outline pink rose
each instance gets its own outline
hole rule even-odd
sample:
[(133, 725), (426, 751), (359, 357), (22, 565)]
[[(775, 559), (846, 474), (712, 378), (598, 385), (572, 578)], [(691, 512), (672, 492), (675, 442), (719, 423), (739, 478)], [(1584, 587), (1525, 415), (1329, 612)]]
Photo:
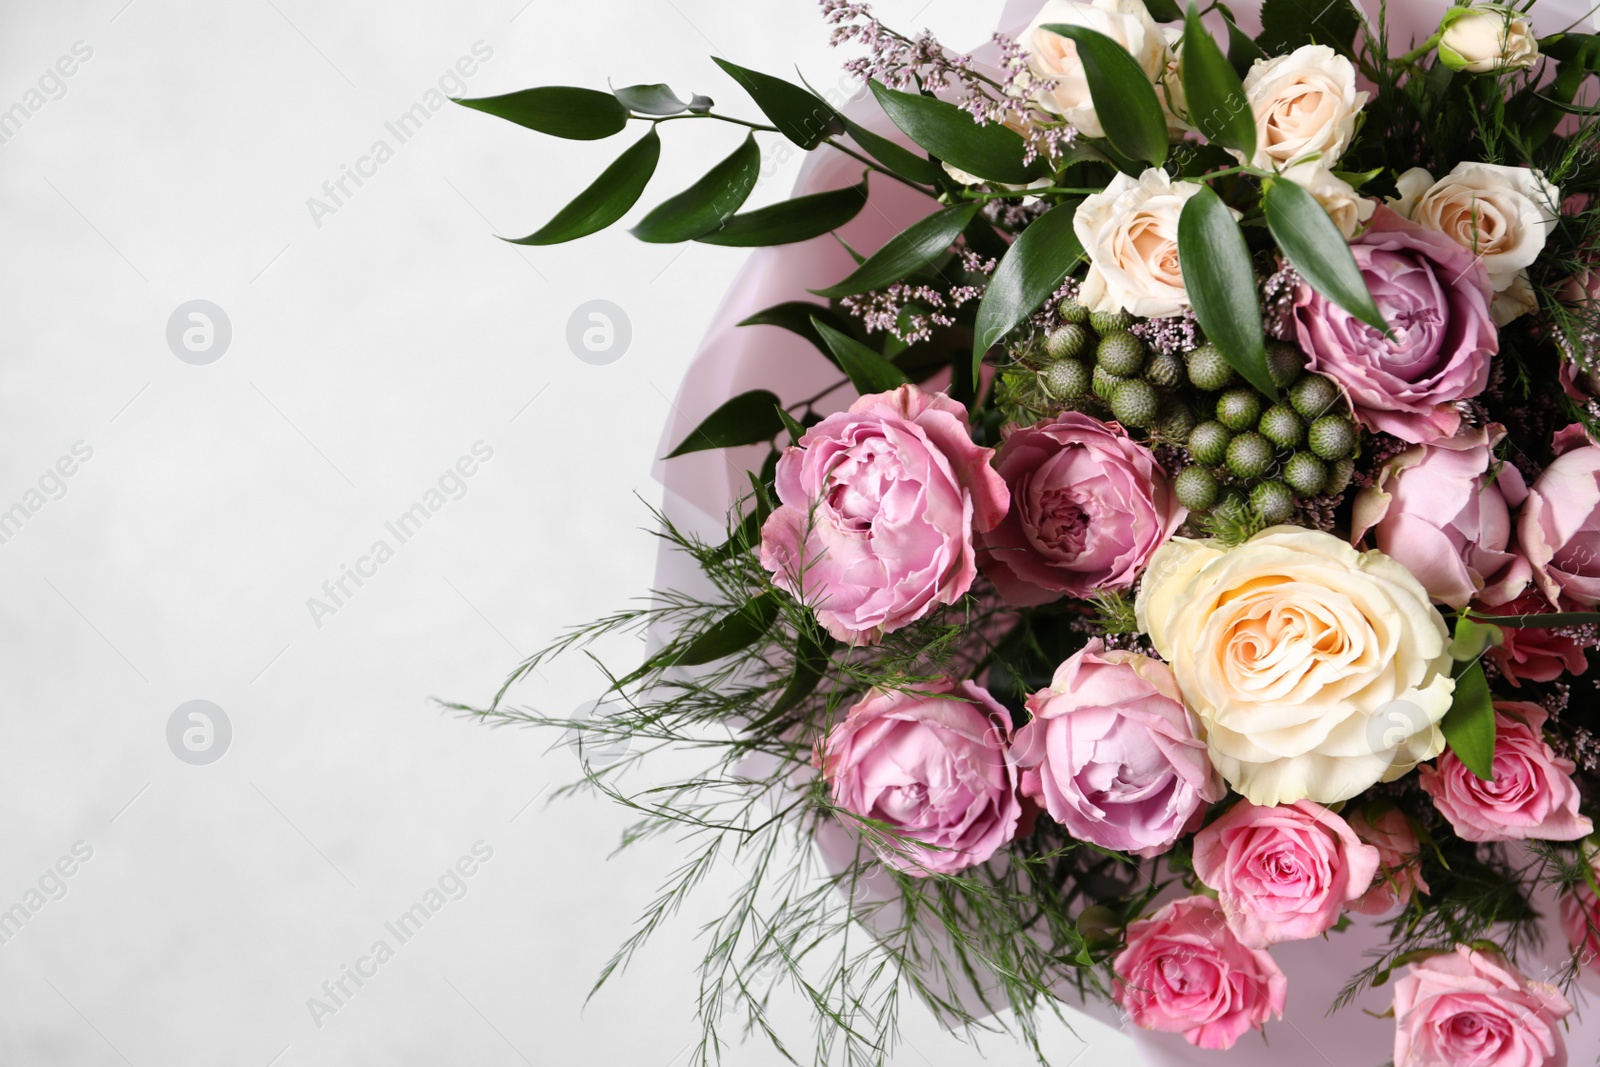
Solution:
[(1396, 1025), (1394, 1063), (1406, 1067), (1566, 1067), (1567, 1055), (1560, 1022), (1573, 1008), (1554, 986), (1530, 981), (1500, 956), (1459, 946), (1455, 951), (1432, 956), (1412, 965), (1394, 984), (1394, 1010)]
[(1216, 892), (1233, 930), (1244, 944), (1262, 948), (1275, 942), (1316, 937), (1336, 924), (1344, 907), (1360, 898), (1370, 886), (1379, 865), (1379, 850), (1361, 842), (1348, 824), (1336, 814), (1307, 799), (1292, 804), (1265, 808), (1243, 800), (1194, 837), (1194, 873)]
[(968, 429), (966, 408), (947, 397), (906, 384), (893, 392), (860, 397), (847, 412), (831, 415), (810, 429), (777, 463), (776, 488), (780, 503), (762, 529), (761, 562), (778, 586), (809, 601), (830, 633), (843, 642), (868, 644), (965, 595), (977, 574), (972, 534), (992, 529), (1006, 512), (1009, 492), (988, 464), (994, 451), (975, 445)]
[(1523, 550), (1532, 565), (1534, 581), (1553, 605), (1563, 595), (1586, 608), (1600, 604), (1600, 448), (1588, 440), (1580, 426), (1571, 426), (1555, 435), (1556, 458), (1535, 480), (1521, 514), (1518, 531)]
[[(1486, 653), (1503, 678), (1519, 689), (1522, 682), (1549, 682), (1566, 674), (1581, 675), (1586, 671), (1588, 664), (1583, 642), (1572, 635), (1572, 631), (1558, 627), (1502, 627), (1503, 644), (1489, 647)], [(1552, 608), (1542, 595), (1530, 589), (1521, 596), (1506, 603), (1480, 603), (1474, 609), (1482, 614), (1496, 616), (1549, 613)], [(1576, 605), (1561, 603), (1556, 610), (1576, 610)]]
[(1033, 606), (1067, 596), (1086, 597), (1102, 590), (1129, 589), (1148, 560), (1187, 515), (1148, 448), (1129, 438), (1122, 428), (1077, 412), (1066, 412), (1051, 420), (1010, 432), (1002, 444), (996, 467), (1010, 489), (1013, 505), (1009, 514), (981, 540), (980, 565), (1004, 598), (1016, 606)]
[(1179, 837), (1198, 826), (1207, 805), (1224, 797), (1226, 788), (1212, 767), (1194, 718), (1182, 702), (1171, 670), (1158, 660), (1126, 651), (1107, 651), (1098, 637), (1058, 667), (1050, 687), (1027, 698), (1031, 720), (1019, 730), (1012, 753), (1023, 770), (1022, 792), (1041, 800), (1047, 810), (1074, 838), (1147, 857), (1166, 852)]
[(1508, 550), (1512, 532), (1511, 508), (1520, 505), (1528, 493), (1520, 474), (1512, 464), (1497, 464), (1493, 449), (1505, 435), (1505, 428), (1496, 424), (1484, 429), (1472, 429), (1400, 452), (1379, 470), (1373, 484), (1359, 493), (1354, 503), (1351, 540), (1356, 541), (1373, 529), (1377, 548), (1407, 568), (1422, 583), (1433, 600), (1460, 609), (1478, 594), (1502, 601), (1518, 596), (1530, 578), (1530, 566), (1520, 555)]
[(875, 690), (851, 708), (846, 718), (831, 729), (822, 745), (821, 764), (835, 805), (858, 816), (886, 824), (901, 837), (878, 849), (884, 861), (911, 874), (950, 873), (984, 862), (1015, 836), (1021, 814), (1016, 771), (1007, 756), (1011, 735), (1009, 714), (986, 690), (966, 680), (941, 682), (916, 693)]
[(1380, 915), (1409, 902), (1414, 894), (1430, 892), (1420, 870), (1420, 843), (1410, 820), (1400, 809), (1390, 807), (1377, 811), (1364, 807), (1347, 821), (1359, 839), (1377, 850), (1379, 861), (1378, 875), (1364, 895), (1349, 906), (1349, 910), (1364, 914)]
[[(1600, 971), (1600, 902), (1589, 879), (1584, 878), (1562, 892), (1559, 903), (1559, 916), (1562, 929), (1580, 964)], [(1597, 874), (1591, 866), (1590, 876)]]
[(1308, 353), (1311, 369), (1334, 378), (1348, 394), (1357, 417), (1368, 426), (1414, 444), (1454, 435), (1461, 421), (1454, 402), (1478, 395), (1487, 384), (1491, 357), (1498, 351), (1498, 336), (1489, 310), (1494, 293), (1486, 270), (1472, 252), (1444, 234), (1426, 230), (1386, 208), (1378, 208), (1366, 232), (1352, 243), (1351, 250), (1375, 301), (1393, 331), (1392, 339), (1355, 318), (1302, 283), (1295, 297), (1295, 322), (1300, 347)]
[(1543, 739), (1542, 727), (1548, 716), (1541, 706), (1523, 702), (1496, 702), (1496, 748), (1492, 764), (1493, 780), (1482, 781), (1449, 750), (1434, 765), (1420, 768), (1420, 783), (1461, 839), (1473, 842), (1531, 839), (1555, 841), (1576, 840), (1594, 832), (1590, 819), (1577, 813), (1581, 797), (1570, 777), (1576, 764), (1556, 755)]
[(1282, 1017), (1288, 981), (1267, 951), (1247, 947), (1234, 936), (1217, 902), (1204, 895), (1173, 901), (1148, 918), (1129, 925), (1126, 946), (1114, 961), (1114, 997), (1137, 1025), (1147, 1029), (1182, 1034), (1189, 1043), (1203, 1049), (1227, 1050), (1249, 1029), (1260, 1029), (1271, 1016)]

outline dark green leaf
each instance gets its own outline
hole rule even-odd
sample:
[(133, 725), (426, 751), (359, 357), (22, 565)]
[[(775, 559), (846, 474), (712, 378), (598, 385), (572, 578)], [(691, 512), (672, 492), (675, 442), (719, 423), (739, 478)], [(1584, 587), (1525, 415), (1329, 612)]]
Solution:
[(522, 245), (551, 245), (573, 240), (601, 230), (620, 219), (638, 200), (654, 172), (659, 161), (660, 140), (653, 126), (644, 136), (613, 163), (581, 194), (537, 232), (509, 242)]
[(852, 139), (873, 158), (893, 172), (912, 181), (932, 185), (938, 183), (944, 173), (938, 163), (918, 155), (856, 123), (847, 117), (841, 116)]
[(1113, 39), (1086, 27), (1047, 23), (1041, 29), (1073, 40), (1083, 66), (1097, 116), (1111, 144), (1125, 156), (1158, 165), (1166, 160), (1168, 150), (1168, 135), (1165, 117), (1153, 83), (1135, 59)]
[(1144, 0), (1145, 6), (1152, 19), (1158, 22), (1172, 22), (1184, 18), (1183, 13), (1178, 4), (1173, 0)]
[(1266, 395), (1275, 396), (1278, 391), (1267, 368), (1263, 327), (1252, 259), (1242, 233), (1229, 208), (1208, 186), (1200, 185), (1200, 191), (1186, 202), (1179, 219), (1180, 269), (1196, 318), (1207, 336), (1235, 369)]
[(1502, 628), (1552, 628), (1588, 625), (1600, 623), (1600, 612), (1554, 612), (1548, 613), (1513, 615), (1489, 615), (1474, 613), (1473, 618), (1479, 622), (1491, 623)]
[(1457, 679), (1453, 703), (1440, 725), (1448, 746), (1468, 769), (1481, 779), (1492, 780), (1496, 737), (1495, 718), (1492, 697), (1480, 662), (1474, 662)]
[(693, 666), (708, 663), (732, 654), (752, 644), (770, 628), (778, 612), (779, 604), (775, 595), (765, 591), (745, 605), (714, 623), (680, 652), (667, 658), (666, 662), (676, 666)]
[[(761, 529), (772, 510), (772, 504), (763, 483), (751, 472), (753, 508), (730, 534), (727, 540), (715, 550), (713, 558), (720, 560), (729, 559), (759, 546)], [(769, 459), (778, 456), (779, 452), (775, 450), (769, 454)]]
[(1358, 319), (1387, 334), (1389, 328), (1373, 299), (1344, 237), (1327, 213), (1312, 195), (1297, 183), (1284, 179), (1269, 179), (1264, 182), (1263, 205), (1269, 230), (1290, 263), (1314, 289)]
[(1047, 168), (1042, 159), (1030, 165), (1024, 165), (1025, 143), (1020, 135), (1001, 124), (979, 125), (968, 112), (956, 105), (934, 98), (891, 89), (874, 80), (869, 87), (893, 123), (916, 143), (942, 161), (986, 180), (1023, 185), (1044, 174)]
[(759, 177), (761, 166), (760, 152), (752, 134), (732, 153), (687, 190), (656, 207), (630, 231), (640, 240), (653, 243), (673, 243), (694, 239), (714, 230), (732, 216), (749, 196)]
[(1230, 10), (1219, 3), (1219, 9), (1225, 21), (1229, 39), (1228, 58), (1230, 64), (1241, 78), (1247, 74), (1255, 61), (1268, 58), (1259, 46), (1239, 28)]
[(791, 443), (798, 444), (806, 428), (779, 404), (776, 408), (777, 414), (783, 425), (790, 435)]
[(487, 98), (455, 99), (455, 103), (499, 117), (530, 129), (566, 139), (585, 140), (603, 139), (621, 131), (628, 121), (628, 110), (614, 95), (585, 88), (555, 86), (530, 89)]
[(867, 186), (865, 182), (856, 186), (796, 198), (729, 218), (718, 228), (696, 238), (699, 242), (721, 246), (744, 247), (782, 245), (811, 239), (841, 227), (859, 214), (867, 199)]
[(751, 444), (767, 440), (784, 430), (785, 424), (774, 409), (781, 403), (776, 395), (766, 390), (753, 390), (733, 397), (714, 411), (689, 434), (684, 441), (664, 458), (671, 458), (698, 451)]
[(781, 304), (766, 309), (739, 322), (738, 326), (772, 325), (794, 332), (812, 343), (831, 361), (836, 362), (833, 353), (817, 332), (812, 317), (819, 319), (837, 331), (848, 334), (853, 328), (852, 321), (825, 306), (803, 301), (795, 301)]
[(1283, 55), (1305, 44), (1325, 44), (1348, 57), (1352, 52), (1352, 44), (1361, 25), (1361, 16), (1348, 0), (1266, 0), (1261, 9), (1262, 32), (1256, 39), (1261, 49), (1269, 55)]
[(1504, 642), (1504, 635), (1499, 627), (1464, 616), (1457, 620), (1449, 651), (1453, 659), (1460, 662), (1471, 662), (1477, 660), (1491, 647), (1500, 647)]
[(1191, 2), (1188, 10), (1181, 57), (1181, 74), (1191, 123), (1210, 142), (1240, 151), (1246, 160), (1252, 159), (1256, 149), (1257, 132), (1254, 115), (1239, 77), (1202, 24), (1196, 6)]
[(680, 99), (667, 85), (657, 83), (631, 86), (612, 90), (614, 96), (629, 110), (638, 114), (663, 116), (683, 113), (690, 105)]
[(923, 218), (889, 240), (880, 250), (869, 257), (848, 277), (834, 286), (810, 291), (832, 299), (885, 287), (923, 268), (947, 251), (979, 210), (980, 205), (975, 202), (950, 207)]
[(803, 88), (787, 81), (713, 57), (714, 61), (740, 84), (777, 129), (797, 145), (809, 151), (831, 135), (842, 132), (844, 128), (841, 118), (833, 107)]
[(823, 642), (815, 641), (810, 633), (801, 632), (793, 673), (788, 684), (769, 710), (767, 719), (774, 720), (792, 709), (813, 692), (823, 677), (830, 662), (828, 650), (833, 643), (831, 638), (824, 637)]
[(686, 107), (690, 112), (698, 114), (706, 114), (714, 105), (714, 100), (706, 95), (694, 94)]
[(1022, 323), (1054, 293), (1083, 254), (1083, 249), (1072, 227), (1079, 201), (1068, 201), (1054, 206), (1024, 229), (996, 268), (977, 311), (972, 361), (975, 380), (985, 353), (1013, 329)]
[(876, 352), (850, 337), (831, 328), (817, 319), (813, 325), (832, 351), (838, 363), (861, 395), (891, 391), (908, 382), (904, 373)]

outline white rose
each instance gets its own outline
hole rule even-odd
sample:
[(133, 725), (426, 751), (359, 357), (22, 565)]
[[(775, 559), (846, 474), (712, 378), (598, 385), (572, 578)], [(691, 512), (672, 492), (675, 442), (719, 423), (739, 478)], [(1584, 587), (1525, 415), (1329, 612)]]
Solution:
[(1332, 534), (1295, 527), (1274, 527), (1231, 549), (1177, 537), (1159, 549), (1150, 563), (1135, 605), (1138, 623), (1173, 670), (1185, 703), (1200, 717), (1213, 764), (1233, 788), (1258, 805), (1283, 804), (1306, 798), (1328, 805), (1400, 776), (1444, 748), (1439, 723), (1453, 700), (1448, 627), (1417, 578), (1382, 552), (1360, 552)]
[(1559, 217), (1560, 193), (1538, 170), (1464, 161), (1420, 196), (1409, 216), (1422, 226), (1446, 235), (1479, 255), (1497, 292), (1510, 288), (1517, 274), (1532, 264), (1543, 249), (1550, 229)]
[(1397, 213), (1409, 219), (1412, 218), (1417, 202), (1434, 185), (1434, 179), (1429, 171), (1420, 167), (1413, 167), (1401, 174), (1396, 181), (1399, 196), (1387, 199), (1388, 205)]
[(1092, 262), (1077, 299), (1094, 311), (1126, 310), (1139, 317), (1160, 317), (1178, 314), (1190, 303), (1181, 272), (1178, 250), (1178, 222), (1184, 203), (1200, 190), (1196, 183), (1172, 180), (1162, 168), (1149, 168), (1137, 179), (1119, 173), (1101, 193), (1085, 197), (1074, 218), (1074, 230)]
[(1537, 310), (1537, 299), (1530, 282), (1527, 270), (1523, 270), (1515, 274), (1510, 285), (1502, 291), (1496, 293), (1491, 303), (1491, 316), (1497, 327), (1502, 327), (1525, 314), (1531, 313)]
[(1539, 59), (1539, 48), (1529, 19), (1504, 6), (1491, 4), (1472, 8), (1458, 7), (1449, 12), (1442, 21), (1438, 50), (1441, 62), (1451, 69), (1471, 73), (1484, 73), (1527, 69)]
[(1347, 182), (1320, 166), (1295, 168), (1288, 173), (1290, 178), (1307, 189), (1325, 209), (1346, 239), (1353, 237), (1362, 224), (1366, 223), (1374, 213), (1377, 205), (1371, 199), (1363, 197)]
[(1165, 69), (1166, 49), (1164, 36), (1141, 0), (1049, 0), (1018, 40), (1028, 58), (1029, 72), (1036, 84), (1030, 96), (1040, 107), (1066, 120), (1089, 138), (1105, 135), (1093, 105), (1086, 74), (1074, 41), (1042, 29), (1047, 23), (1080, 26), (1100, 32), (1125, 48), (1155, 84)]
[(1263, 169), (1283, 170), (1299, 159), (1314, 155), (1321, 167), (1332, 168), (1349, 145), (1355, 131), (1358, 114), (1370, 95), (1356, 88), (1356, 71), (1350, 61), (1326, 46), (1308, 44), (1285, 56), (1256, 61), (1242, 83), (1257, 125), (1257, 147), (1254, 159), (1246, 162)]

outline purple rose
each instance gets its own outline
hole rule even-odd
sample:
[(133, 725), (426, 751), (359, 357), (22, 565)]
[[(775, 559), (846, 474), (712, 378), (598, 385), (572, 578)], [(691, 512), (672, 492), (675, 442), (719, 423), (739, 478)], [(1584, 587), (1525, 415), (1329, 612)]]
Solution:
[(954, 872), (984, 862), (1015, 836), (1022, 811), (1017, 791), (1017, 772), (1008, 757), (1011, 734), (1009, 713), (974, 682), (947, 680), (915, 692), (874, 690), (850, 709), (847, 717), (830, 731), (821, 747), (821, 763), (834, 805), (858, 816), (887, 824), (900, 838), (879, 849), (884, 861), (913, 875)]
[(1299, 345), (1309, 354), (1310, 368), (1336, 380), (1348, 395), (1358, 418), (1368, 427), (1416, 444), (1454, 435), (1461, 422), (1454, 402), (1478, 395), (1487, 384), (1491, 358), (1498, 350), (1498, 336), (1490, 312), (1494, 292), (1486, 270), (1474, 254), (1444, 234), (1429, 231), (1382, 207), (1375, 214), (1367, 231), (1351, 243), (1351, 250), (1376, 303), (1393, 330), (1392, 338), (1353, 317), (1303, 283), (1295, 295), (1294, 314)]
[(776, 466), (776, 490), (781, 503), (762, 528), (761, 562), (778, 586), (806, 599), (833, 637), (854, 644), (869, 644), (966, 594), (977, 574), (972, 534), (992, 529), (1008, 508), (1007, 486), (988, 464), (994, 452), (972, 442), (965, 407), (945, 396), (907, 384), (894, 391), (860, 397), (848, 411), (831, 415), (810, 429)]
[(1002, 444), (996, 468), (1011, 491), (1012, 509), (981, 541), (980, 566), (1008, 603), (1029, 607), (1068, 596), (1086, 597), (1103, 590), (1129, 589), (1149, 559), (1187, 515), (1149, 449), (1132, 439), (1116, 424), (1106, 424), (1079, 412), (1067, 412), (1051, 420), (1011, 432)]
[(1047, 811), (1073, 836), (1096, 845), (1149, 857), (1165, 852), (1185, 833), (1197, 828), (1208, 804), (1221, 799), (1226, 791), (1210, 760), (1193, 716), (1183, 704), (1172, 671), (1158, 660), (1126, 651), (1108, 651), (1097, 637), (1059, 667), (1049, 688), (1032, 695), (1026, 703), (1033, 718), (1018, 731), (1013, 755), (1023, 769), (1022, 792), (1042, 801)]
[(1357, 543), (1371, 528), (1378, 549), (1406, 567), (1422, 583), (1433, 600), (1460, 609), (1477, 596), (1499, 604), (1517, 597), (1532, 574), (1526, 559), (1509, 549), (1513, 528), (1510, 508), (1520, 505), (1528, 492), (1519, 471), (1508, 462), (1497, 467), (1493, 450), (1506, 433), (1498, 423), (1485, 429), (1466, 430), (1452, 437), (1413, 447), (1394, 457), (1379, 470), (1373, 485), (1355, 497), (1352, 537)]

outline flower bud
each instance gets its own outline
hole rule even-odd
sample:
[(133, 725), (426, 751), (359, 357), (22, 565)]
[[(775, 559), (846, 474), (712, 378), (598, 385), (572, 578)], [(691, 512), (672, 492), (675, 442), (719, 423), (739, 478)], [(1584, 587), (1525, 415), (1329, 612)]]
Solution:
[(1530, 68), (1539, 59), (1539, 50), (1530, 19), (1499, 3), (1479, 6), (1452, 8), (1441, 21), (1438, 51), (1441, 63), (1453, 70), (1474, 73), (1502, 72)]

